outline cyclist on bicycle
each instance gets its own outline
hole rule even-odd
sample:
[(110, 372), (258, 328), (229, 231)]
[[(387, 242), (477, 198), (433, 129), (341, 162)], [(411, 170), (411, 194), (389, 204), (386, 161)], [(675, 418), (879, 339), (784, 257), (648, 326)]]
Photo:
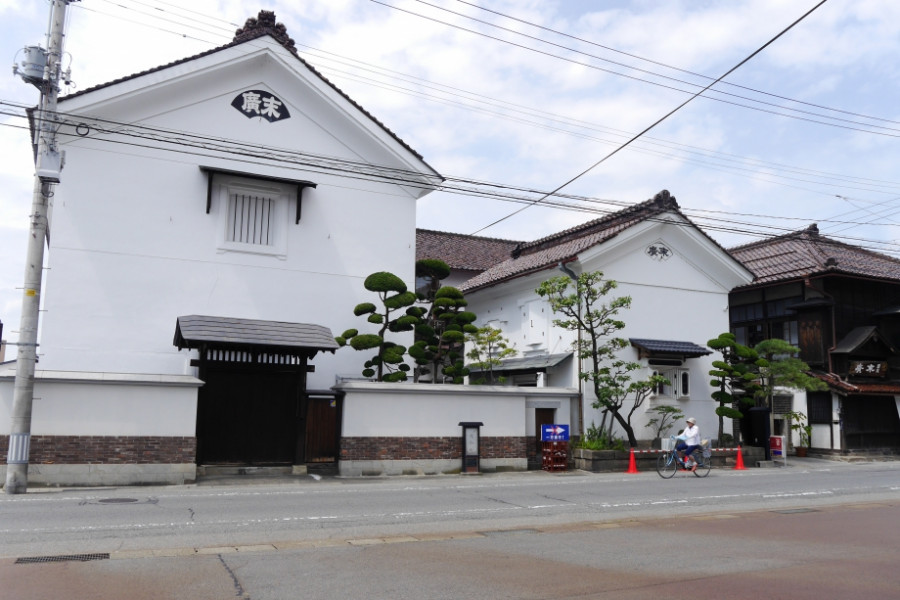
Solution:
[(682, 451), (685, 468), (692, 464), (691, 471), (696, 471), (697, 467), (697, 462), (692, 460), (691, 455), (696, 449), (700, 448), (700, 433), (699, 428), (696, 424), (696, 419), (690, 416), (686, 421), (687, 426), (677, 439), (676, 450)]

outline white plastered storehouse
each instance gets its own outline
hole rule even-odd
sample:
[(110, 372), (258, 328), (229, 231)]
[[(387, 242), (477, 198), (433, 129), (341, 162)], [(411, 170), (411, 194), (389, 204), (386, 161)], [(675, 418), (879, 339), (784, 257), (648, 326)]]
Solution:
[[(576, 334), (553, 325), (554, 316), (547, 301), (536, 294), (535, 289), (548, 278), (597, 271), (619, 284), (609, 297), (630, 296), (633, 304), (617, 316), (627, 325), (616, 336), (631, 340), (621, 357), (644, 364), (643, 377), (657, 371), (671, 382), (656, 392), (633, 414), (632, 423), (637, 439), (650, 439), (654, 435), (645, 425), (655, 414), (647, 412), (658, 405), (678, 406), (686, 414), (696, 417), (705, 437), (713, 437), (719, 428), (707, 375), (715, 358), (705, 342), (728, 330), (728, 294), (733, 288), (750, 283), (753, 274), (686, 218), (669, 192), (663, 191), (648, 201), (533, 242), (508, 242), (481, 238), (419, 230), (419, 258), (443, 258), (453, 269), (470, 272), (481, 267), (481, 272), (460, 285), (479, 324), (499, 328), (519, 353), (496, 369), (512, 385), (566, 387), (579, 387), (578, 364), (572, 350)], [(589, 384), (585, 383), (580, 408), (576, 403), (565, 411), (535, 404), (535, 436), (542, 423), (553, 423), (559, 413), (571, 414), (573, 432), (602, 422), (602, 413), (591, 406), (595, 399)]]
[[(305, 464), (334, 461), (341, 407), (328, 392), (337, 376), (359, 373), (359, 355), (335, 352), (333, 336), (353, 321), (352, 307), (372, 297), (361, 285), (370, 272), (391, 271), (409, 283), (414, 280), (416, 200), (431, 191), (441, 178), (415, 151), (298, 57), (292, 41), (272, 13), (262, 12), (223, 47), (61, 98), (58, 106), (64, 123), (58, 134), (67, 161), (52, 201), (44, 305), (33, 411), (29, 480), (36, 482), (79, 484), (189, 481), (195, 478), (198, 464)], [(8, 432), (15, 363), (5, 363), (0, 374), (0, 433)]]

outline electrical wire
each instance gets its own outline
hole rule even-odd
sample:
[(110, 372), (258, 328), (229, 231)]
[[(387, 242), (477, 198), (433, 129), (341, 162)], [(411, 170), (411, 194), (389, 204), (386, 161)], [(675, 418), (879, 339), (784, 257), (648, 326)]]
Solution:
[[(819, 185), (827, 185), (822, 182), (811, 181), (807, 179), (791, 178), (781, 175), (776, 172), (760, 173), (754, 168), (743, 167), (726, 164), (711, 164), (703, 161), (699, 161), (689, 157), (688, 158), (680, 157), (650, 149), (645, 149), (643, 146), (639, 145), (633, 148), (628, 148), (632, 151), (651, 155), (673, 160), (678, 160), (702, 166), (708, 169), (732, 174), (741, 177), (764, 181), (785, 187), (802, 190), (822, 195), (830, 196), (834, 195), (828, 192), (795, 185), (789, 185), (777, 180), (770, 179), (769, 177), (782, 178), (807, 183), (813, 183)], [(764, 161), (736, 156), (700, 148), (696, 148), (644, 135), (644, 139), (651, 140), (650, 145), (659, 144), (664, 146), (675, 146), (677, 151), (689, 154), (696, 154), (702, 156), (706, 153), (736, 158), (742, 162), (748, 162), (751, 164), (764, 164)], [(379, 84), (365, 78), (361, 78), (345, 72), (335, 70), (329, 72), (329, 76), (334, 73), (368, 85), (373, 85), (382, 89), (387, 89), (414, 96), (427, 99), (429, 101), (455, 104), (450, 101), (443, 99), (436, 98), (430, 95), (400, 87), (393, 84)], [(502, 113), (494, 112), (487, 112), (489, 114), (524, 124), (549, 130), (562, 132), (580, 138), (607, 144), (614, 145), (619, 143), (611, 140), (606, 140), (567, 129), (562, 128), (526, 120), (510, 117)], [(618, 136), (633, 135), (627, 132), (617, 132), (616, 130), (596, 125), (591, 125), (584, 122), (575, 120), (575, 127), (580, 123), (588, 129), (610, 130), (613, 135)], [(891, 184), (883, 185), (875, 180), (867, 180), (864, 178), (852, 178), (858, 180), (860, 184), (878, 187), (885, 187), (892, 188), (900, 184)], [(882, 193), (892, 193), (894, 189), (883, 191), (871, 188), (853, 187), (854, 190)], [(439, 86), (449, 89), (476, 96), (480, 96), (479, 95), (440, 84), (431, 84), (431, 86), (426, 85), (425, 87), (430, 87)], [(454, 103), (463, 107), (467, 110), (479, 112), (484, 112), (483, 109), (479, 109), (467, 104)], [(427, 81), (416, 77), (385, 69), (386, 71), (411, 79), (422, 81)], [(816, 173), (814, 171), (797, 167), (790, 167), (785, 169), (790, 172), (795, 169), (798, 172), (809, 172)], [(237, 25), (224, 19), (213, 18), (213, 20), (235, 26)], [(776, 169), (780, 167), (784, 169), (786, 165), (780, 165), (774, 162), (771, 167), (764, 167), (767, 168)], [(311, 47), (300, 44), (302, 46), (314, 51), (337, 56)], [(563, 120), (568, 118), (554, 115), (550, 119), (552, 123), (555, 119)], [(837, 175), (835, 179), (844, 180), (852, 176), (841, 175)], [(123, 5), (105, 0), (111, 4), (129, 10), (129, 8)], [(130, 1), (144, 6), (151, 6), (136, 0)], [(526, 109), (535, 114), (540, 114), (540, 112), (533, 109)], [(222, 31), (230, 31), (223, 27), (215, 26)], [(195, 11), (191, 11), (186, 9), (180, 9), (196, 14), (200, 14)], [(369, 67), (378, 68), (371, 65), (364, 63), (359, 63)], [(163, 12), (168, 12), (163, 9), (159, 9), (155, 7), (150, 7)], [(164, 2), (160, 3), (169, 6), (174, 6)], [(502, 101), (494, 101), (495, 105)], [(765, 174), (768, 177), (760, 177)], [(170, 33), (168, 30), (161, 30)], [(728, 157), (722, 160), (729, 160)], [(829, 175), (823, 175), (827, 178)]]
[[(583, 210), (580, 208), (572, 207), (571, 210)], [(741, 233), (748, 233), (745, 231), (741, 231)], [(472, 193), (470, 192), (460, 192), (463, 193)], [(873, 240), (871, 241), (874, 243), (878, 243)], [(557, 194), (558, 196), (562, 196), (561, 194)], [(452, 191), (450, 190), (442, 190), (445, 191)], [(145, 146), (148, 147), (153, 147), (151, 146)], [(525, 201), (528, 202), (527, 198)], [(168, 33), (172, 33), (174, 32), (170, 32)], [(481, 193), (480, 191), (479, 194)]]
[[(900, 129), (896, 129), (872, 124), (866, 124), (855, 121), (820, 114), (766, 102), (718, 90), (709, 90), (713, 92), (738, 97), (748, 101), (770, 106), (785, 110), (816, 116), (822, 119), (830, 119), (836, 121), (841, 121), (849, 124), (834, 123), (773, 110), (744, 104), (706, 95), (703, 98), (720, 102), (747, 109), (813, 123), (867, 133), (892, 137), (900, 137)], [(370, 0), (370, 1), (398, 11), (404, 12), (454, 28), (460, 29), (481, 36), (555, 58), (573, 63), (588, 68), (595, 69), (653, 85), (659, 86), (685, 94), (692, 94), (689, 91), (614, 71), (586, 63), (571, 60), (565, 57), (552, 54), (485, 34), (477, 31), (468, 29), (403, 9), (387, 4), (378, 0)], [(183, 37), (211, 44), (214, 42), (181, 33), (159, 28), (162, 32), (171, 33)], [(119, 3), (108, 0), (103, 0), (113, 5), (128, 10), (132, 10), (138, 14), (155, 18), (159, 18), (154, 15), (135, 10)], [(870, 117), (863, 115), (858, 115), (864, 118), (891, 123), (898, 123), (898, 122), (878, 117)], [(120, 17), (127, 21), (150, 27), (153, 27), (144, 23)], [(855, 115), (846, 111), (824, 107), (827, 110)], [(701, 85), (675, 80), (687, 85), (699, 88)], [(613, 62), (603, 58), (592, 55), (586, 55), (598, 60)], [(652, 74), (665, 79), (675, 79), (658, 73)], [(641, 69), (628, 65), (624, 65), (628, 68), (641, 71)], [(533, 38), (544, 43), (553, 43), (539, 38)], [(809, 104), (787, 98), (787, 100), (802, 104)], [(129, 0), (140, 5), (148, 6), (136, 0)], [(865, 129), (864, 127), (881, 129), (885, 131), (878, 131), (871, 129)], [(577, 53), (584, 53), (574, 49), (567, 49)], [(511, 29), (513, 33), (524, 35)], [(439, 7), (434, 7), (443, 10), (449, 10)], [(423, 0), (415, 0), (423, 3)], [(101, 12), (94, 9), (93, 12)], [(489, 24), (494, 27), (500, 26)], [(230, 22), (219, 20), (230, 24)], [(223, 30), (225, 28), (217, 27)]]
[[(900, 137), (900, 129), (871, 124), (860, 123), (852, 120), (829, 116), (740, 96), (711, 88), (718, 80), (705, 87), (660, 74), (652, 73), (656, 77), (702, 89), (699, 94), (670, 85), (645, 79), (589, 63), (579, 61), (490, 35), (385, 3), (380, 0), (368, 0), (371, 2), (430, 21), (542, 55), (561, 60), (580, 66), (689, 95), (693, 98), (697, 96), (710, 100), (756, 111), (823, 125), (891, 137)], [(740, 103), (706, 94), (706, 91), (741, 98), (750, 102), (776, 107), (783, 110), (793, 111), (801, 114), (795, 115), (774, 110)], [(509, 30), (513, 32), (557, 47), (557, 44), (518, 32)], [(813, 115), (823, 119), (828, 119), (839, 122), (833, 123), (803, 116), (802, 114)], [(593, 55), (586, 56), (608, 62), (616, 62)], [(632, 66), (627, 67), (642, 73), (648, 71)], [(580, 54), (586, 54), (571, 48), (565, 49)], [(857, 126), (846, 125), (841, 123), (850, 123)], [(493, 27), (506, 28), (490, 24)]]
[[(284, 168), (298, 168), (308, 171), (332, 174), (336, 172), (347, 178), (387, 182), (467, 196), (500, 200), (530, 205), (533, 201), (532, 197), (496, 190), (503, 189), (529, 193), (538, 192), (526, 188), (466, 180), (458, 181), (491, 186), (490, 190), (467, 187), (448, 178), (448, 182), (436, 187), (422, 182), (421, 173), (386, 167), (372, 170), (373, 165), (364, 165), (368, 170), (358, 171), (362, 163), (295, 152), (297, 158), (286, 163), (284, 155), (275, 155), (266, 147), (257, 145), (257, 149), (268, 150), (266, 154), (255, 153), (249, 149), (252, 145), (232, 140), (169, 130), (169, 138), (162, 135), (167, 131), (160, 128), (130, 125), (109, 123), (109, 129), (97, 128), (95, 132), (148, 140), (156, 143), (149, 144), (108, 138), (95, 138), (101, 141), (147, 149), (168, 151), (189, 155), (221, 158), (223, 154), (239, 155), (244, 163), (272, 166), (273, 158), (277, 158), (277, 166)], [(792, 232), (792, 228), (723, 217), (711, 217), (705, 214), (716, 211), (695, 211), (684, 207), (681, 211), (699, 226), (709, 230), (763, 238)], [(582, 204), (566, 202), (567, 197), (561, 196), (544, 202), (546, 207), (582, 212), (605, 216), (634, 205), (629, 202), (571, 196)], [(836, 241), (848, 243), (860, 242), (883, 247), (879, 251), (886, 253), (900, 253), (900, 244), (847, 236), (836, 236)], [(63, 121), (67, 126), (74, 127), (85, 121), (68, 120), (69, 114)], [(61, 130), (61, 137), (83, 137)], [(3, 113), (23, 118), (22, 114), (7, 110)], [(221, 146), (211, 145), (214, 138), (225, 143)], [(411, 179), (409, 173), (415, 173), (419, 178)], [(650, 219), (671, 223), (668, 219)], [(322, 159), (329, 159), (327, 163), (315, 162)], [(614, 208), (598, 208), (599, 204)], [(140, 134), (136, 129), (149, 130)], [(196, 138), (195, 143), (189, 143), (191, 138)], [(588, 207), (583, 203), (594, 203)]]
[[(634, 152), (699, 165), (712, 170), (729, 173), (736, 176), (765, 181), (832, 197), (833, 193), (802, 187), (788, 185), (776, 180), (760, 177), (766, 175), (786, 180), (823, 185), (836, 185), (810, 179), (785, 175), (769, 171), (761, 173), (759, 168), (772, 169), (759, 160), (749, 166), (737, 166), (733, 164), (708, 162), (692, 157), (699, 156), (712, 160), (719, 160), (737, 162), (728, 158), (718, 158), (697, 150), (674, 148), (679, 154), (661, 151), (638, 144), (628, 149)], [(468, 110), (547, 130), (561, 133), (582, 139), (612, 146), (620, 145), (620, 141), (605, 139), (592, 135), (523, 118), (512, 117), (504, 113), (447, 100), (433, 95), (392, 84), (379, 82), (339, 70), (329, 70), (327, 74), (339, 73), (355, 81), (382, 89), (399, 92), (431, 101), (453, 106), (462, 106)], [(854, 185), (839, 185), (843, 189), (848, 189), (893, 195), (900, 187), (900, 182), (876, 182), (870, 179), (869, 187), (858, 187)], [(855, 180), (864, 182), (866, 178), (855, 178), (851, 176), (831, 175), (797, 167), (784, 168), (785, 172), (804, 173), (819, 173), (822, 178), (848, 182)], [(670, 147), (664, 144), (649, 142), (650, 146)], [(612, 134), (624, 138), (624, 134)]]
[[(596, 162), (587, 169), (567, 181), (553, 190), (551, 194), (563, 189), (589, 172), (613, 156), (643, 135), (667, 119), (718, 82), (739, 68), (781, 37), (828, 0), (821, 0), (820, 2), (767, 42), (715, 80), (673, 109), (619, 147)], [(529, 208), (525, 207), (489, 224), (474, 233), (479, 233)], [(536, 204), (541, 201), (537, 199)]]
[[(626, 52), (579, 37), (575, 36), (482, 6), (463, 0), (455, 0), (460, 3), (484, 11), (548, 32), (625, 56), (683, 73), (708, 80), (712, 80), (712, 77), (655, 60)], [(866, 119), (900, 124), (900, 121), (875, 116), (871, 116), (859, 113), (809, 102), (776, 94), (762, 90), (729, 82), (724, 80), (721, 85), (745, 90), (794, 103)]]
[[(479, 19), (430, 3), (425, 0), (414, 0), (418, 3), (468, 19), (517, 35), (578, 54), (656, 77), (697, 88), (702, 86), (697, 84), (624, 63), (612, 60), (591, 54), (582, 51), (533, 36), (528, 35), (520, 31), (498, 25)], [(798, 112), (802, 114), (814, 115), (823, 118), (861, 125), (857, 121), (824, 115), (805, 110), (788, 107), (777, 104), (730, 93), (720, 89), (710, 88), (708, 92), (726, 95), (765, 105)], [(898, 129), (873, 125), (867, 125), (873, 127), (877, 127), (900, 133)], [(900, 124), (900, 122), (878, 119), (882, 121)], [(377, 3), (382, 4), (379, 0), (370, 0)], [(711, 81), (711, 77), (700, 76)]]

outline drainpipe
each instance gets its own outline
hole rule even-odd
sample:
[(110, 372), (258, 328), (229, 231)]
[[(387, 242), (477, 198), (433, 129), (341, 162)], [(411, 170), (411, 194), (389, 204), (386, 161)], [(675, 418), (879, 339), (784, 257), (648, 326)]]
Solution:
[[(583, 439), (584, 431), (583, 381), (580, 375), (582, 369), (582, 360), (580, 356), (580, 351), (582, 339), (582, 329), (579, 324), (577, 335), (578, 345), (576, 351), (577, 368), (578, 390), (578, 429), (579, 437)], [(566, 274), (577, 284), (578, 277), (576, 273), (566, 266), (565, 262), (559, 262), (558, 265), (559, 270)], [(579, 300), (578, 307), (578, 313), (579, 323), (581, 320), (581, 303)]]

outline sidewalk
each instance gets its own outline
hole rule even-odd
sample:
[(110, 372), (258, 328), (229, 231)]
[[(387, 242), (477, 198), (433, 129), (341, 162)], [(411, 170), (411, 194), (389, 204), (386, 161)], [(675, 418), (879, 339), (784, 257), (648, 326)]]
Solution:
[[(300, 474), (286, 473), (284, 468), (259, 468), (242, 469), (243, 473), (228, 472), (221, 474), (207, 474), (193, 483), (167, 486), (149, 486), (187, 489), (193, 487), (276, 485), (291, 485), (296, 486), (324, 481), (348, 483), (359, 483), (385, 481), (410, 481), (430, 479), (450, 480), (454, 479), (512, 477), (559, 477), (621, 475), (625, 470), (615, 470), (595, 472), (573, 469), (565, 471), (550, 472), (541, 470), (493, 472), (470, 474), (404, 475), (361, 477), (344, 477), (337, 475)], [(855, 458), (851, 460), (831, 459), (820, 457), (798, 457), (789, 455), (786, 466), (781, 459), (773, 461), (769, 468), (853, 468), (857, 465), (884, 462), (898, 462), (898, 459), (867, 460), (862, 458)], [(118, 489), (140, 489), (148, 486), (47, 486), (40, 484), (29, 484), (27, 494)], [(654, 469), (639, 464), (639, 474), (655, 473)], [(749, 471), (759, 470), (754, 459), (752, 463), (745, 461), (745, 468)], [(735, 470), (733, 465), (715, 466), (713, 470), (726, 471)]]

